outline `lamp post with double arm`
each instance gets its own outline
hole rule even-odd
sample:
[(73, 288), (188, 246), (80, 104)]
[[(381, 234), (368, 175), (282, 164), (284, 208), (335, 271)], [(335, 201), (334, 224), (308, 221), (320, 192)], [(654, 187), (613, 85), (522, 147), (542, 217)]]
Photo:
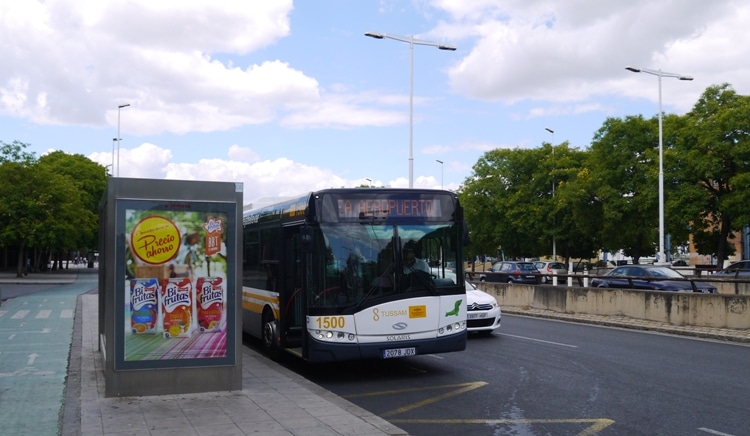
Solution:
[(409, 188), (413, 188), (413, 49), (414, 45), (421, 45), (432, 46), (442, 50), (455, 51), (457, 47), (434, 42), (416, 39), (412, 36), (401, 36), (383, 33), (371, 32), (366, 32), (365, 36), (371, 37), (377, 39), (382, 39), (386, 38), (408, 43), (410, 46), (410, 129), (409, 152)]
[(665, 257), (664, 214), (664, 185), (663, 162), (663, 129), (662, 125), (663, 121), (662, 106), (662, 77), (675, 78), (685, 81), (692, 81), (693, 77), (681, 75), (682, 74), (664, 72), (660, 69), (656, 70), (627, 66), (626, 70), (637, 73), (644, 73), (654, 75), (658, 77), (658, 130), (659, 142), (658, 146), (659, 154), (659, 171), (658, 175), (659, 193), (659, 242), (658, 263), (667, 263), (668, 259)]

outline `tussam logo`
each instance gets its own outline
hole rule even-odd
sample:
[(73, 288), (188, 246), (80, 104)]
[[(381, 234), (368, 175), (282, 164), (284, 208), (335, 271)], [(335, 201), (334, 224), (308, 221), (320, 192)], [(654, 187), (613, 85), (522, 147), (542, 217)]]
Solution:
[(400, 322), (395, 324), (392, 327), (396, 330), (403, 330), (407, 328), (408, 326), (406, 323)]

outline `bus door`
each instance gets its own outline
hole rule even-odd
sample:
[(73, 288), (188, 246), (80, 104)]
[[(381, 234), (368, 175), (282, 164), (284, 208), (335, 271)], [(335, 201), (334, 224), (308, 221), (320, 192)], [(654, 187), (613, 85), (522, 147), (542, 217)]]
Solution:
[(282, 260), (283, 264), (282, 271), (284, 271), (282, 287), (283, 291), (280, 303), (282, 303), (280, 321), (285, 348), (298, 348), (302, 346), (302, 341), (305, 324), (304, 294), (302, 290), (303, 284), (302, 252), (300, 244), (300, 226), (284, 227), (283, 232), (284, 254)]

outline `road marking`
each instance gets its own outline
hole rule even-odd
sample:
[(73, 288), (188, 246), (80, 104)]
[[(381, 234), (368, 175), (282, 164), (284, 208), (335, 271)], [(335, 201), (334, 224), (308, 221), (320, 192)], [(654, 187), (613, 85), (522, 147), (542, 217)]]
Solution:
[(8, 311), (6, 310), (0, 310), (0, 317), (4, 316)]
[(397, 394), (405, 392), (412, 392), (429, 390), (452, 388), (458, 388), (458, 389), (415, 403), (380, 414), (379, 416), (386, 417), (402, 413), (458, 395), (484, 386), (488, 384), (487, 382), (472, 382), (460, 384), (437, 386), (432, 387), (385, 391), (351, 395), (345, 398), (365, 397)]
[(574, 345), (555, 342), (543, 340), (532, 338), (514, 335), (505, 333), (501, 333), (502, 336), (507, 336), (522, 339), (539, 342), (556, 345), (573, 348), (578, 348), (578, 346)]
[(7, 377), (11, 377), (27, 375), (35, 375), (46, 376), (56, 374), (52, 371), (39, 371), (34, 368), (27, 367), (22, 369), (14, 371), (9, 373), (5, 372), (0, 372), (0, 378)]
[(73, 316), (73, 310), (71, 309), (63, 309), (60, 314), (60, 318), (72, 318)]
[(391, 418), (387, 420), (394, 424), (491, 424), (499, 424), (591, 424), (590, 426), (577, 434), (577, 436), (593, 436), (616, 422), (607, 418), (593, 419), (405, 419)]
[(18, 310), (12, 317), (11, 315), (11, 319), (22, 319), (31, 311), (27, 310)]
[(44, 319), (49, 318), (50, 314), (51, 314), (51, 310), (41, 310), (36, 316), (35, 318), (38, 319)]
[(458, 388), (449, 392), (434, 397), (383, 413), (377, 414), (382, 417), (387, 418), (389, 422), (396, 424), (479, 424), (487, 425), (504, 424), (591, 424), (576, 436), (593, 436), (616, 422), (607, 418), (591, 419), (422, 419), (394, 418), (395, 415), (411, 411), (420, 407), (440, 401), (485, 386), (488, 382), (470, 382), (466, 383), (420, 388), (415, 388), (374, 392), (350, 395), (344, 397), (348, 399), (360, 397), (368, 397), (386, 395), (397, 395), (402, 393), (451, 388)]
[(27, 364), (28, 366), (32, 366), (37, 357), (39, 357), (39, 355), (35, 353), (31, 354), (30, 353), (29, 358)]
[(732, 434), (721, 432), (714, 430), (706, 428), (700, 427), (702, 428), (698, 428), (698, 430), (711, 434), (721, 436), (733, 436)]

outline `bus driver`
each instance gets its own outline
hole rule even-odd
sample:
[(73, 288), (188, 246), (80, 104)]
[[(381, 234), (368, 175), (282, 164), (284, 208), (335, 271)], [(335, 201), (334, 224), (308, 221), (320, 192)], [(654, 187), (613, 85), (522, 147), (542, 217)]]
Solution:
[(425, 260), (416, 257), (415, 251), (413, 246), (406, 245), (403, 250), (404, 264), (404, 274), (409, 274), (415, 271), (421, 271), (429, 274), (430, 272), (429, 266)]

